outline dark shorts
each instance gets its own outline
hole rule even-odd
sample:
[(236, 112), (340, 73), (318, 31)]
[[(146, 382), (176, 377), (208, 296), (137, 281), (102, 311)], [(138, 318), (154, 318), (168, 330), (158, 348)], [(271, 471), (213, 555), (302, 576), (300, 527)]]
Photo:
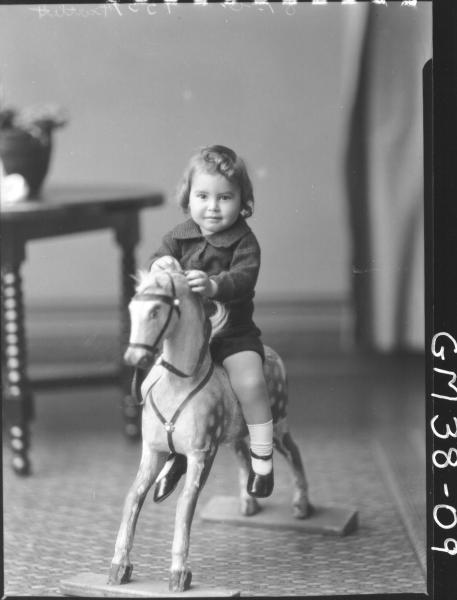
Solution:
[(261, 357), (263, 363), (265, 359), (265, 357), (263, 345), (259, 336), (255, 335), (239, 335), (237, 336), (232, 336), (216, 337), (211, 340), (210, 345), (210, 350), (212, 358), (215, 363), (220, 364), (229, 356), (244, 351), (252, 351), (257, 352)]

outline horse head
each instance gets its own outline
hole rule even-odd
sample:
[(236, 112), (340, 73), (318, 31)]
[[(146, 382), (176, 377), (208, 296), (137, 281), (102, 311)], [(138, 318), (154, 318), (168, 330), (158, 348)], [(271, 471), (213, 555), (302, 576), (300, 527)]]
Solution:
[(152, 266), (151, 271), (139, 270), (136, 278), (137, 284), (134, 295), (129, 304), (129, 310), (131, 327), (128, 347), (124, 356), (124, 360), (128, 365), (144, 369), (149, 368), (154, 361), (159, 351), (160, 344), (169, 337), (178, 324), (186, 301), (190, 294), (190, 289), (184, 274), (177, 260), (169, 256), (170, 262), (166, 269)]
[(166, 268), (152, 266), (151, 271), (139, 270), (137, 278), (136, 292), (129, 305), (131, 325), (129, 344), (123, 360), (130, 366), (145, 369), (150, 368), (155, 360), (162, 342), (166, 341), (178, 328), (191, 339), (196, 335), (196, 328), (203, 328), (208, 317), (211, 324), (211, 336), (222, 329), (227, 321), (228, 313), (226, 309), (221, 303), (203, 298), (190, 289), (185, 273), (177, 260), (169, 255)]

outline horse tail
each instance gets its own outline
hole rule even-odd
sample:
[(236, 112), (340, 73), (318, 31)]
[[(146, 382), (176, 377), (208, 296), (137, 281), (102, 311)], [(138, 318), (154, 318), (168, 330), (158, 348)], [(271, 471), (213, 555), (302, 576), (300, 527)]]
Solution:
[(212, 328), (211, 337), (213, 337), (217, 333), (222, 330), (226, 323), (228, 319), (228, 311), (224, 304), (217, 301), (213, 301), (215, 308), (214, 313), (210, 315), (210, 320)]

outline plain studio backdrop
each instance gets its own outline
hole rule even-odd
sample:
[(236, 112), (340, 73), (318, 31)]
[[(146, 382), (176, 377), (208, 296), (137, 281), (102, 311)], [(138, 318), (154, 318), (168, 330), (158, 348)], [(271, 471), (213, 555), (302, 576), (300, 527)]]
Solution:
[[(174, 188), (190, 155), (201, 145), (219, 143), (233, 147), (247, 162), (253, 180), (256, 203), (254, 217), (250, 220), (264, 251), (258, 294), (284, 298), (308, 296), (345, 296), (347, 288), (347, 242), (344, 191), (340, 174), (342, 134), (349, 110), (340, 101), (342, 38), (342, 10), (297, 6), (292, 17), (279, 5), (270, 10), (244, 7), (239, 12), (217, 5), (202, 7), (182, 6), (167, 8), (135, 7), (136, 14), (125, 5), (107, 11), (106, 16), (39, 16), (38, 7), (1, 7), (0, 38), (2, 100), (22, 106), (50, 102), (66, 106), (71, 117), (68, 127), (57, 132), (53, 162), (47, 183), (57, 182), (145, 184), (164, 191), (168, 200), (164, 208), (143, 212), (139, 262), (144, 261), (169, 228), (184, 217), (173, 201)], [(30, 246), (25, 296), (41, 302), (67, 301), (110, 302), (116, 292), (117, 257), (108, 234), (92, 234), (62, 241), (39, 241)]]

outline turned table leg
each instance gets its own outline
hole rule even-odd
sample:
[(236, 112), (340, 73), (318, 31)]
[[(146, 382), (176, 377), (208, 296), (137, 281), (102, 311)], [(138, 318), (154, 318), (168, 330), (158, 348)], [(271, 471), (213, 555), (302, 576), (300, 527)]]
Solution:
[(12, 465), (15, 472), (20, 475), (28, 475), (30, 471), (30, 464), (28, 455), (29, 443), (29, 423), (33, 417), (33, 400), (27, 376), (26, 345), (26, 339), (24, 323), (24, 312), (20, 271), (20, 261), (15, 264), (5, 263), (1, 276), (2, 308), (2, 363), (5, 369), (4, 384), (4, 403), (10, 443), (12, 451)]
[(116, 229), (116, 238), (121, 250), (121, 298), (120, 307), (121, 311), (120, 354), (120, 377), (123, 396), (122, 403), (122, 408), (124, 423), (124, 432), (128, 438), (135, 440), (141, 436), (141, 406), (137, 405), (135, 398), (131, 395), (131, 384), (134, 371), (124, 363), (123, 356), (127, 348), (130, 331), (130, 319), (128, 311), (128, 305), (135, 291), (135, 282), (133, 278), (136, 271), (135, 248), (139, 240), (139, 234), (138, 213), (127, 213), (124, 218), (121, 226)]

